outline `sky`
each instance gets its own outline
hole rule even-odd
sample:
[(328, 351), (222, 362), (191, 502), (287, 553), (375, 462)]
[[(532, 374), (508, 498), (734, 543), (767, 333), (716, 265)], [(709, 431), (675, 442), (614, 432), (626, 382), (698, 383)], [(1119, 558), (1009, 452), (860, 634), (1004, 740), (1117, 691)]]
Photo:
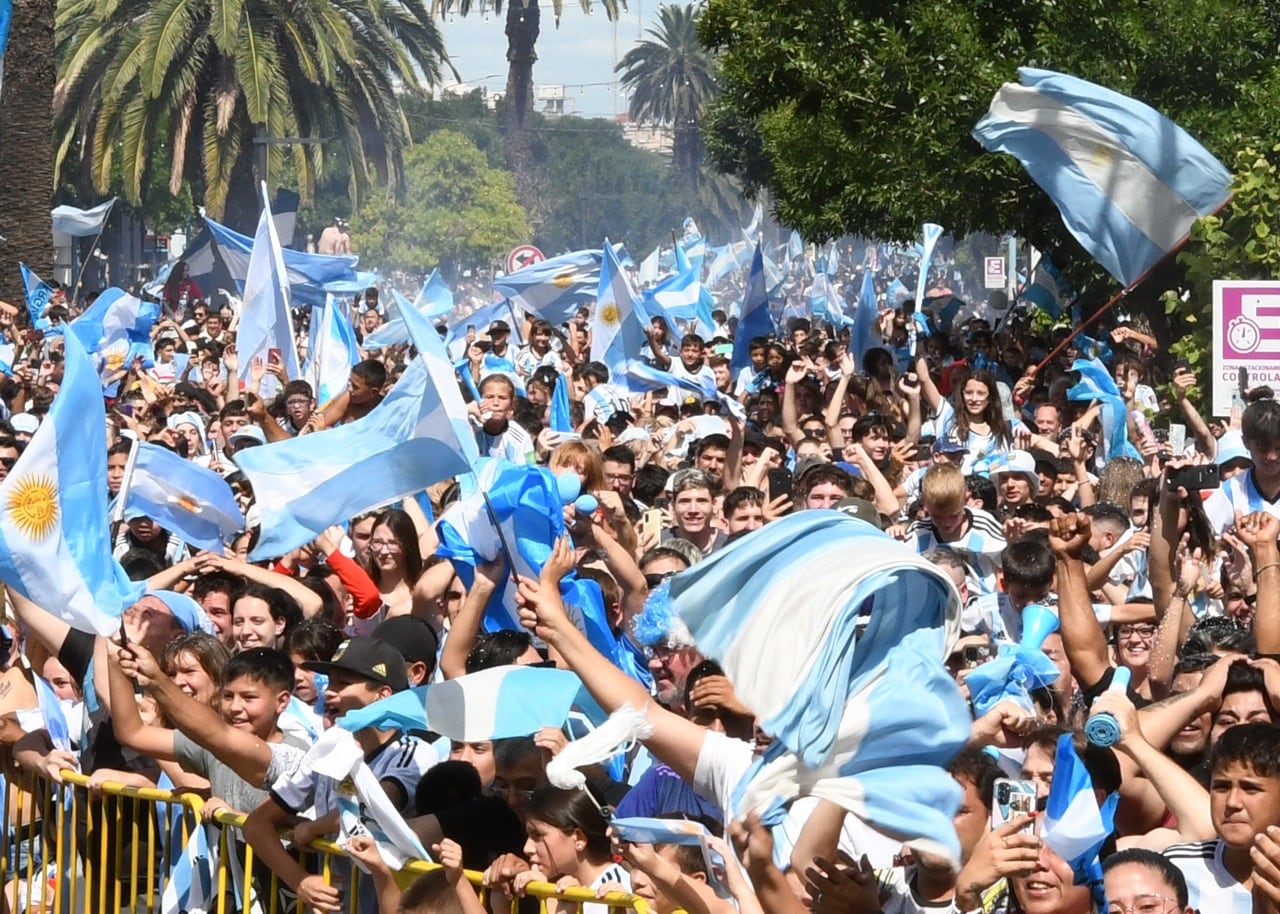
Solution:
[[(616, 22), (610, 22), (596, 1), (594, 14), (587, 15), (576, 0), (563, 0), (563, 16), (558, 30), (555, 26), (550, 0), (542, 0), (541, 33), (536, 45), (538, 60), (534, 67), (536, 106), (539, 86), (554, 84), (565, 86), (566, 112), (575, 103), (578, 116), (608, 118), (626, 111), (626, 101), (619, 93), (614, 66), (638, 41), (645, 28), (653, 26), (658, 14), (659, 0), (631, 0)], [(502, 16), (485, 16), (472, 13), (469, 17), (444, 18), (442, 29), (447, 49), (465, 84), (500, 92), (505, 91), (507, 64), (505, 55), (507, 45)]]

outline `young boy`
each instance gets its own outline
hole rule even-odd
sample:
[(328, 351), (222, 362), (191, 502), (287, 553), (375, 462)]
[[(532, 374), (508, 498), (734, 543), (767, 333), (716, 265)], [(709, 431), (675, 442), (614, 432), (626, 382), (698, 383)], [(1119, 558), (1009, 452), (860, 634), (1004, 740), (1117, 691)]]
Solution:
[(533, 440), (526, 430), (512, 419), (516, 396), (515, 386), (511, 379), (502, 374), (491, 374), (482, 380), (479, 387), (480, 401), (476, 406), (479, 412), (479, 426), (476, 430), (477, 443), (481, 456), (503, 457), (515, 463), (532, 465), (537, 461)]
[(1223, 734), (1211, 752), (1210, 813), (1217, 839), (1208, 841), (1170, 846), (1164, 853), (1186, 878), (1190, 908), (1205, 912), (1252, 912), (1255, 861), (1252, 855), (1257, 837), (1280, 825), (1280, 729), (1268, 723), (1246, 723), (1231, 728)]
[(907, 539), (921, 553), (940, 547), (960, 552), (970, 568), (968, 576), (969, 589), (973, 594), (993, 593), (997, 586), (997, 576), (1001, 555), (1007, 545), (1000, 522), (986, 512), (965, 506), (966, 484), (961, 470), (952, 463), (934, 463), (925, 473), (920, 482), (921, 498), (929, 520), (917, 520), (908, 528)]
[[(336, 833), (340, 824), (335, 794), (340, 785), (315, 770), (320, 760), (314, 751), (307, 754), (296, 769), (273, 782), (269, 796), (252, 811), (244, 825), (244, 837), (265, 865), (298, 895), (300, 903), (320, 911), (338, 911), (342, 893), (319, 875), (309, 875), (285, 849), (277, 833), (281, 828), (294, 825), (293, 844), (300, 847), (321, 836)], [(326, 712), (336, 718), (408, 688), (405, 660), (395, 648), (375, 637), (353, 637), (340, 646), (329, 663), (305, 663), (305, 668), (329, 676), (326, 693)], [(437, 753), (423, 740), (398, 730), (367, 727), (353, 733), (369, 765), (395, 810), (402, 811), (410, 807), (420, 776), (438, 761)], [(310, 822), (300, 817), (314, 806), (316, 818)], [(361, 808), (362, 817), (370, 814), (368, 809)]]
[[(211, 796), (204, 809), (243, 812), (253, 809), (266, 798), (266, 787), (301, 761), (309, 746), (295, 737), (283, 735), (276, 722), (288, 703), (293, 680), (292, 665), (286, 656), (272, 649), (256, 648), (234, 655), (224, 668), (220, 712), (188, 696), (161, 671), (155, 657), (141, 645), (130, 644), (119, 649), (117, 663), (108, 665), (114, 731), (121, 744), (143, 755), (180, 764), (184, 770), (209, 779)], [(167, 719), (179, 722), (179, 730), (143, 724), (134, 695), (132, 679), (142, 685), (155, 700)]]

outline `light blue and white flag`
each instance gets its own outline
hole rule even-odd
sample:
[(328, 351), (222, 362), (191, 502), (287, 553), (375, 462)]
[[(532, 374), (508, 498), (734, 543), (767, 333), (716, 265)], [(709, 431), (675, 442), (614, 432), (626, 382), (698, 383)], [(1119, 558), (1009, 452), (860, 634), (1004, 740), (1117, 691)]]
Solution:
[(875, 288), (874, 272), (870, 265), (864, 265), (859, 295), (853, 320), (849, 347), (860, 370), (863, 365), (863, 358), (867, 350), (876, 346), (878, 342), (874, 334), (879, 311)]
[(748, 264), (752, 255), (753, 246), (743, 242), (736, 242), (712, 249), (713, 259), (706, 278), (705, 282), (708, 287), (714, 287), (721, 279), (735, 272)]
[(583, 686), (577, 675), (567, 670), (513, 665), (491, 668), (434, 684), (427, 690), (426, 711), (431, 730), (454, 741), (476, 742), (530, 735), (545, 727), (559, 728), (564, 724)]
[(985, 149), (1013, 154), (1057, 206), (1069, 231), (1114, 278), (1128, 288), (1186, 239), (1194, 220), (1217, 210), (1230, 198), (1230, 172), (1188, 133), (1144, 103), (1084, 80), (1047, 70), (1019, 68), (1020, 84), (1006, 83), (996, 92), (988, 112), (973, 129), (973, 136)]
[(53, 230), (56, 238), (58, 233), (73, 237), (86, 237), (99, 234), (103, 229), (117, 198), (113, 198), (87, 210), (68, 205), (56, 206), (51, 212)]
[(928, 276), (936, 246), (944, 231), (940, 225), (925, 222), (922, 229), (923, 245), (915, 298), (918, 314), (923, 307), (925, 293), (928, 286)]
[(350, 423), (301, 437), (240, 451), (235, 460), (251, 482), (262, 517), (262, 536), (252, 555), (253, 560), (277, 556), (311, 540), (324, 529), (368, 509), (417, 492), (438, 481), (469, 471), (479, 455), (454, 372), (437, 332), (411, 308), (403, 315), (419, 356), (407, 368), (388, 396), (367, 415)]
[[(52, 288), (24, 263), (19, 263), (22, 276), (27, 308), (34, 329), (47, 330), (50, 325), (50, 321), (45, 315), (53, 292)], [(8, 3), (12, 0), (0, 0), (0, 3)]]
[(403, 690), (358, 709), (349, 711), (335, 720), (335, 725), (353, 733), (366, 728), (385, 730), (397, 729), (404, 731), (429, 729), (425, 708), (427, 685)]
[(659, 245), (640, 264), (637, 271), (637, 282), (644, 286), (652, 285), (657, 282), (659, 275), (661, 249)]
[(101, 354), (111, 347), (121, 345), (150, 347), (150, 332), (160, 313), (160, 305), (154, 302), (146, 302), (118, 288), (109, 288), (101, 293), (90, 307), (71, 323), (71, 331), (90, 354)]
[(124, 498), (119, 510), (122, 515), (130, 511), (142, 513), (192, 546), (219, 553), (244, 527), (244, 519), (231, 488), (220, 474), (183, 458), (176, 453), (158, 445), (140, 441), (136, 443), (129, 476), (124, 483)]
[(347, 389), (352, 367), (360, 361), (360, 355), (353, 328), (343, 309), (331, 295), (327, 295), (325, 304), (312, 310), (308, 362), (304, 370), (305, 377), (311, 383), (317, 406), (320, 410)]
[[(646, 312), (653, 317), (656, 310), (666, 315), (669, 325), (675, 326), (676, 319), (687, 322), (696, 321), (696, 332), (705, 339), (710, 339), (714, 334), (714, 322), (712, 316), (714, 301), (707, 289), (699, 280), (700, 268), (692, 265), (687, 269), (670, 277), (651, 289), (646, 290), (643, 294)], [(630, 357), (635, 357), (638, 349), (629, 353)]]
[(790, 234), (786, 248), (787, 257), (788, 261), (793, 261), (803, 256), (805, 251), (805, 245), (798, 231), (793, 229)]
[(1128, 422), (1126, 405), (1111, 375), (1097, 359), (1077, 359), (1072, 366), (1073, 371), (1079, 372), (1082, 380), (1067, 391), (1067, 398), (1072, 401), (1091, 401), (1096, 399), (1100, 402), (1103, 433), (1102, 449), (1104, 459), (1108, 461), (1121, 456), (1141, 460), (1140, 454), (1128, 438)]
[(218, 907), (217, 873), (219, 869), (219, 843), (216, 836), (211, 837), (210, 832), (213, 826), (196, 822), (181, 853), (175, 861), (164, 886), (161, 903), (161, 914), (209, 914)]
[(118, 629), (120, 614), (142, 594), (144, 587), (129, 580), (112, 553), (107, 504), (105, 418), (101, 387), (88, 356), (74, 334), (65, 334), (65, 374), (48, 414), (0, 486), (0, 580), (78, 630), (107, 635)]
[(606, 238), (600, 272), (596, 306), (590, 322), (591, 343), (590, 360), (601, 362), (612, 371), (628, 359), (635, 358), (647, 342), (645, 331), (649, 319), (644, 306), (619, 262), (612, 247)]
[(742, 229), (745, 240), (748, 247), (754, 247), (758, 240), (756, 236), (761, 229), (763, 221), (763, 208), (762, 204), (757, 202), (754, 207), (753, 212), (752, 219), (748, 226)]
[(414, 304), (427, 318), (437, 318), (446, 316), (451, 312), (455, 304), (453, 292), (439, 274), (438, 269), (433, 269), (431, 274), (425, 282)]
[(1029, 302), (1054, 319), (1059, 318), (1065, 310), (1069, 308), (1075, 297), (1067, 281), (1047, 255), (1042, 255), (1033, 272), (1030, 284), (1022, 291), (1021, 298)]
[(569, 394), (570, 379), (564, 375), (559, 375), (556, 380), (551, 400), (549, 414), (549, 425), (552, 430), (558, 432), (573, 432), (574, 430), (570, 409), (571, 404)]
[(571, 317), (576, 308), (596, 295), (600, 282), (600, 268), (603, 252), (597, 249), (577, 251), (530, 265), (494, 280), (492, 286), (495, 290), (555, 325), (563, 324)]
[(290, 310), (290, 291), (281, 248), (263, 184), (263, 209), (261, 213), (244, 285), (243, 301), (236, 336), (236, 349), (239, 362), (239, 379), (248, 385), (253, 360), (260, 359), (265, 365), (272, 350), (278, 350), (287, 376), (291, 378), (301, 377)]
[(734, 340), (731, 370), (735, 376), (743, 369), (750, 365), (749, 343), (752, 338), (770, 336), (776, 331), (770, 311), (762, 248), (756, 244)]
[(694, 219), (689, 215), (682, 223), (682, 232), (679, 247), (687, 266), (695, 267), (700, 278), (703, 263), (707, 250), (706, 238), (700, 232)]
[(820, 271), (815, 276), (808, 293), (809, 312), (815, 318), (825, 321), (837, 330), (849, 325), (853, 322), (846, 316), (839, 295), (831, 285), (826, 273)]
[(968, 708), (942, 662), (959, 636), (961, 606), (955, 587), (946, 575), (873, 526), (833, 511), (816, 510), (791, 515), (766, 526), (670, 580), (666, 597), (692, 633), (701, 653), (720, 662), (745, 705), (756, 713), (761, 729), (777, 738), (739, 783), (731, 816), (757, 809), (767, 825), (781, 820), (783, 805), (804, 794), (838, 803), (882, 834), (958, 863), (960, 849), (951, 818), (961, 799), (958, 787), (943, 768), (968, 739)]
[(450, 358), (455, 360), (464, 357), (466, 353), (466, 332), (468, 327), (474, 327), (478, 334), (483, 333), (494, 321), (501, 320), (513, 325), (513, 335), (519, 335), (520, 323), (518, 319), (513, 320), (512, 306), (505, 298), (485, 306), (466, 316), (458, 318), (449, 324), (446, 342)]
[(911, 292), (899, 278), (894, 278), (889, 285), (886, 293), (887, 301), (895, 309), (900, 307), (903, 303), (911, 298)]
[(1029, 711), (1035, 711), (1030, 692), (1052, 685), (1059, 677), (1060, 671), (1042, 650), (1014, 642), (1001, 642), (997, 659), (987, 662), (970, 671), (965, 681), (975, 713), (978, 717), (991, 710), (1002, 701), (1012, 701)]
[(1099, 853), (1105, 841), (1114, 829), (1114, 819), (1119, 797), (1114, 791), (1099, 805), (1092, 780), (1068, 733), (1060, 737), (1056, 749), (1052, 782), (1047, 800), (1040, 835), (1043, 842), (1071, 866), (1077, 884), (1089, 885), (1101, 909), (1105, 909), (1105, 896), (1102, 891), (1102, 874)]
[[(238, 292), (245, 287), (255, 239), (232, 230), (207, 217), (204, 224), (207, 232), (201, 232), (180, 258), (188, 264), (189, 274), (196, 283), (211, 296), (221, 283), (228, 282), (227, 291)], [(369, 285), (368, 274), (360, 277), (355, 268), (359, 258), (349, 255), (323, 255), (283, 249), (283, 260), (290, 290), (290, 300), (295, 305), (315, 306), (323, 303), (327, 287), (342, 288), (333, 284), (347, 282), (347, 287), (360, 292)]]

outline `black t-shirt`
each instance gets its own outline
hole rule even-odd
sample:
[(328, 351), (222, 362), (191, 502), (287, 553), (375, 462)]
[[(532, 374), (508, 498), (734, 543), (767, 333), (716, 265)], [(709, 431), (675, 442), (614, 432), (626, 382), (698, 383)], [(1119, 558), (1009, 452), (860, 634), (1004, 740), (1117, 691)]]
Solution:
[(526, 839), (526, 830), (521, 821), (499, 797), (481, 796), (439, 811), (435, 814), (444, 836), (457, 842), (462, 847), (464, 868), (483, 871), (498, 857), (507, 853), (522, 855)]
[[(122, 746), (115, 737), (113, 725), (105, 707), (99, 701), (89, 715), (89, 730), (80, 752), (82, 772), (91, 773), (100, 768), (127, 770), (154, 775), (158, 769), (154, 761)], [(94, 688), (90, 675), (96, 636), (72, 628), (68, 633), (58, 653), (58, 659), (76, 681), (83, 683), (87, 699)]]
[[(1086, 686), (1082, 683), (1081, 694), (1083, 699), (1085, 713), (1088, 714), (1094, 700), (1106, 691), (1110, 687), (1116, 671), (1116, 667), (1109, 667), (1101, 679), (1092, 685)], [(1150, 699), (1145, 698), (1130, 687), (1126, 692), (1127, 696), (1136, 708), (1146, 707), (1152, 703)]]

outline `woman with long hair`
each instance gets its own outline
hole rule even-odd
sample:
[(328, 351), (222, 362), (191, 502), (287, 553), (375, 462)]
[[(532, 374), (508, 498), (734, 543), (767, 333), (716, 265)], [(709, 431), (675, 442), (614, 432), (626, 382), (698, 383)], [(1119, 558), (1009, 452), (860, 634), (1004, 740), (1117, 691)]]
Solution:
[[(563, 789), (545, 785), (535, 791), (529, 801), (525, 818), (527, 840), (523, 851), (533, 869), (520, 875), (515, 882), (518, 891), (530, 881), (552, 882), (563, 888), (579, 886), (595, 890), (607, 884), (616, 884), (621, 891), (630, 891), (629, 873), (612, 859), (611, 839), (608, 835), (608, 821), (587, 789)], [(587, 903), (581, 907), (582, 914), (607, 914), (607, 905)], [(558, 902), (553, 914), (566, 914), (578, 911), (577, 903)]]
[(386, 618), (412, 613), (412, 588), (423, 571), (423, 565), (418, 532), (410, 515), (402, 510), (392, 508), (382, 512), (375, 518), (370, 539), (366, 570), (382, 596), (382, 607), (368, 618), (355, 618), (356, 634), (367, 634)]
[(969, 452), (962, 468), (967, 475), (978, 460), (1009, 452), (1013, 447), (1013, 428), (1004, 415), (999, 389), (995, 377), (985, 369), (975, 369), (960, 377), (954, 376), (953, 403), (942, 396), (929, 373), (925, 358), (921, 354), (916, 361), (916, 373), (920, 383), (923, 402), (935, 413), (934, 425), (936, 438), (945, 437), (966, 447)]

